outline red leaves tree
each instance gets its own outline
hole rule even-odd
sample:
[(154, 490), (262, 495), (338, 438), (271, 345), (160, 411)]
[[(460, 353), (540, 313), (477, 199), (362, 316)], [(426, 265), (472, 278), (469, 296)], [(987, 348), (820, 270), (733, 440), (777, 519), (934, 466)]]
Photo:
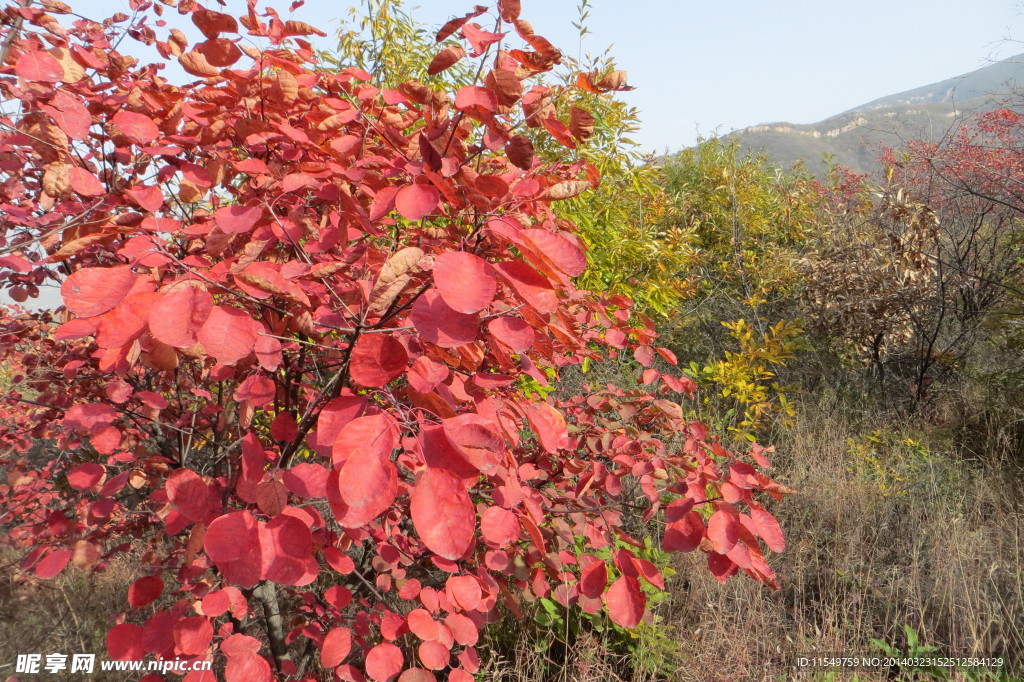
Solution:
[[(429, 69), (435, 73), (472, 52), (479, 61), (479, 82), (453, 93), (414, 80), (380, 91), (360, 69), (322, 70), (304, 37), (317, 29), (254, 7), (237, 19), (186, 0), (166, 1), (205, 34), (198, 44), (149, 23), (166, 8), (135, 0), (135, 17), (59, 22), (69, 9), (59, 2), (5, 10), (11, 44), (0, 87), (22, 110), (0, 121), (0, 206), (5, 284), (14, 297), (32, 296), (48, 278), (60, 281), (65, 308), (52, 313), (4, 312), (1, 352), (12, 375), (0, 432), (8, 448), (2, 513), (9, 544), (23, 552), (20, 568), (42, 580), (68, 566), (100, 571), (117, 553), (130, 553), (143, 575), (128, 588), (125, 612), (106, 637), (110, 657), (214, 658), (228, 681), (283, 679), (432, 679), (469, 680), (479, 665), (474, 644), (499, 611), (548, 594), (630, 628), (648, 616), (642, 583), (665, 587), (655, 568), (628, 551), (627, 512), (647, 523), (664, 511), (666, 549), (706, 551), (710, 569), (722, 580), (739, 570), (774, 586), (762, 548), (783, 549), (777, 525), (753, 496), (787, 492), (743, 459), (768, 467), (762, 449), (734, 456), (684, 413), (675, 399), (692, 390), (646, 319), (632, 313), (629, 300), (576, 289), (586, 258), (572, 225), (554, 217), (551, 204), (595, 186), (599, 174), (569, 151), (577, 145), (557, 105), (561, 93), (529, 82), (561, 61), (559, 52), (519, 19), (518, 2), (500, 2), (497, 33), (476, 24), (483, 7), (445, 27), (451, 37)], [(557, 401), (524, 389), (526, 378), (548, 386), (562, 368), (631, 350), (645, 367), (644, 390), (606, 389)], [(522, 126), (549, 131), (567, 150), (562, 162), (541, 163)], [(142, 64), (116, 50), (121, 37), (157, 50), (157, 64)], [(197, 80), (177, 86), (161, 75), (160, 63), (174, 59)], [(595, 558), (601, 548), (613, 548), (611, 561)]]

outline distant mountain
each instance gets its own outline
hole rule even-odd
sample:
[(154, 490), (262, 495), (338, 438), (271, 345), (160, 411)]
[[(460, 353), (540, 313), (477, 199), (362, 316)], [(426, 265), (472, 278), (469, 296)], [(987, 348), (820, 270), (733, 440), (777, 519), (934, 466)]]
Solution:
[(877, 168), (877, 157), (881, 146), (896, 146), (906, 139), (938, 139), (972, 115), (1004, 106), (1017, 109), (1024, 107), (1024, 96), (1013, 96), (1018, 88), (1024, 88), (1024, 53), (953, 78), (880, 98), (813, 124), (772, 123), (753, 126), (730, 133), (726, 137), (736, 137), (744, 149), (764, 149), (780, 167), (787, 168), (802, 160), (810, 171), (818, 175), (824, 175), (823, 154), (833, 155), (835, 161), (858, 172), (867, 172)]

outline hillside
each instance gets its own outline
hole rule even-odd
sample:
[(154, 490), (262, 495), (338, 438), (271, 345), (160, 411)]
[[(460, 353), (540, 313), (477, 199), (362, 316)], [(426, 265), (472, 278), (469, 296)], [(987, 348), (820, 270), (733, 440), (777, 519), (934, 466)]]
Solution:
[(882, 97), (816, 123), (802, 124), (780, 122), (755, 125), (731, 133), (726, 137), (736, 137), (744, 149), (764, 149), (782, 167), (787, 168), (802, 160), (813, 173), (821, 175), (825, 171), (824, 157), (829, 154), (837, 162), (859, 172), (874, 171), (879, 147), (898, 144), (901, 139), (937, 139), (971, 115), (1003, 106), (1014, 106), (1013, 94), (1018, 84), (1024, 84), (1024, 53), (992, 64), (972, 72), (899, 93)]

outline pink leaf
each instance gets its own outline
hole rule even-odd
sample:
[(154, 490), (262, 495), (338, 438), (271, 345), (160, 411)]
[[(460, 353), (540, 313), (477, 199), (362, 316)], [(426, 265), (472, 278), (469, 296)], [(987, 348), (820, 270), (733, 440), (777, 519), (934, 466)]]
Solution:
[(213, 214), (214, 220), (221, 231), (231, 234), (248, 232), (258, 223), (262, 216), (262, 209), (258, 207), (250, 207), (238, 205), (233, 205), (220, 208)]
[(113, 309), (124, 299), (138, 280), (138, 275), (127, 266), (106, 267), (90, 267), (77, 270), (64, 281), (61, 287), (61, 293), (65, 304), (70, 311), (82, 317), (94, 317)]
[(395, 198), (395, 207), (404, 218), (411, 221), (418, 221), (430, 214), (436, 209), (440, 198), (440, 194), (437, 189), (429, 185), (415, 184), (403, 187), (399, 190)]
[(605, 601), (609, 616), (614, 623), (624, 628), (634, 628), (641, 622), (646, 604), (646, 599), (641, 589), (639, 581), (634, 577), (622, 575), (609, 588), (605, 596)]
[(55, 83), (63, 79), (64, 71), (60, 62), (53, 56), (43, 51), (29, 50), (19, 56), (15, 65), (15, 72), (18, 77), (28, 81)]
[(478, 316), (457, 312), (448, 306), (436, 290), (431, 289), (419, 297), (413, 305), (410, 317), (416, 329), (426, 341), (445, 348), (455, 348), (472, 342), (476, 339), (478, 330)]
[(441, 297), (450, 308), (461, 313), (477, 313), (489, 305), (493, 299), (496, 289), (496, 275), (493, 267), (480, 257), (470, 253), (458, 251), (450, 251), (442, 254), (435, 259), (433, 267), (433, 275), (436, 288)]
[(403, 345), (396, 339), (385, 333), (374, 333), (361, 335), (354, 346), (350, 361), (350, 375), (355, 382), (366, 387), (377, 387), (386, 385), (405, 371), (408, 361), (408, 355)]
[(445, 469), (429, 468), (418, 477), (410, 497), (410, 511), (414, 527), (423, 543), (434, 553), (447, 559), (454, 560), (460, 559), (473, 544), (475, 532), (475, 514), (473, 506), (460, 477)]
[(176, 348), (190, 348), (198, 342), (198, 333), (212, 312), (214, 305), (213, 297), (206, 290), (196, 287), (187, 286), (160, 297), (150, 309), (149, 326), (153, 336), (163, 343)]
[(138, 144), (149, 144), (159, 136), (159, 129), (150, 116), (128, 111), (120, 111), (111, 118), (111, 123), (127, 137)]
[(197, 334), (197, 339), (207, 354), (213, 357), (221, 364), (232, 365), (249, 355), (253, 351), (261, 326), (241, 309), (215, 305)]

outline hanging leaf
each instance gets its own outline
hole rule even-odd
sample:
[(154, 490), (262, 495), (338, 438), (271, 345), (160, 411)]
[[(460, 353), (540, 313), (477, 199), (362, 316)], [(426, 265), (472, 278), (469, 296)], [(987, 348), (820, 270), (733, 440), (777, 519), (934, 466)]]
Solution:
[(442, 254), (435, 259), (432, 271), (437, 290), (444, 302), (455, 311), (463, 313), (477, 313), (489, 305), (493, 299), (496, 289), (496, 278), (494, 268), (480, 257), (470, 253), (458, 251), (450, 251)]
[(609, 616), (613, 623), (625, 628), (635, 628), (642, 621), (646, 603), (646, 599), (636, 578), (624, 575), (616, 579), (608, 589), (604, 597)]
[(65, 304), (70, 311), (82, 317), (94, 317), (111, 310), (119, 304), (138, 281), (138, 277), (129, 266), (117, 266), (109, 268), (93, 267), (80, 269), (68, 277), (61, 286), (61, 293)]
[(466, 56), (466, 50), (460, 46), (448, 46), (440, 51), (432, 60), (429, 65), (427, 71), (429, 75), (436, 75), (446, 70)]
[(401, 188), (398, 192), (395, 199), (395, 207), (404, 218), (411, 221), (419, 221), (436, 210), (441, 194), (433, 187), (429, 185), (415, 184)]
[(355, 382), (366, 387), (377, 387), (385, 385), (402, 374), (406, 370), (408, 362), (408, 353), (398, 340), (387, 334), (378, 334), (365, 334), (359, 337), (352, 352), (350, 363), (350, 375)]
[(51, 55), (42, 51), (29, 50), (20, 55), (15, 64), (15, 73), (18, 77), (28, 81), (55, 83), (63, 78), (64, 70), (59, 61)]
[(207, 354), (211, 356), (224, 365), (233, 365), (253, 352), (261, 327), (244, 310), (217, 305), (213, 307), (202, 326), (197, 333), (197, 339)]
[(111, 120), (112, 125), (124, 135), (137, 144), (149, 144), (158, 137), (160, 133), (159, 129), (151, 117), (128, 111), (118, 111)]
[(478, 319), (476, 315), (470, 315), (458, 312), (449, 307), (435, 289), (431, 289), (419, 297), (413, 305), (410, 317), (413, 324), (424, 340), (445, 348), (455, 348), (472, 342), (476, 339), (478, 330)]
[(530, 170), (534, 161), (534, 147), (532, 141), (524, 135), (517, 134), (512, 136), (510, 140), (506, 145), (504, 151), (510, 162), (517, 167), (523, 170)]
[(446, 469), (428, 468), (418, 476), (410, 497), (410, 511), (414, 527), (421, 541), (434, 553), (447, 559), (456, 560), (462, 557), (472, 545), (475, 532), (475, 514), (473, 505), (460, 478)]
[(198, 333), (208, 318), (214, 307), (213, 297), (206, 290), (196, 287), (182, 287), (168, 294), (159, 297), (150, 309), (149, 320), (149, 327), (155, 338), (168, 345), (177, 348), (190, 348), (198, 342)]

